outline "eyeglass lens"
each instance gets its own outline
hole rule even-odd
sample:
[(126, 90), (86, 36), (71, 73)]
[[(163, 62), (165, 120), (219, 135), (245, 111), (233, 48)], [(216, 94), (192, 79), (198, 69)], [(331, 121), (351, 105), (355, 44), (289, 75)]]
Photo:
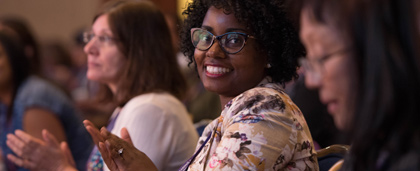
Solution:
[(95, 35), (91, 33), (87, 32), (86, 32), (84, 33), (83, 34), (83, 42), (87, 44)]
[(300, 65), (304, 68), (305, 72), (308, 76), (310, 76), (314, 79), (319, 80), (321, 76), (321, 71), (319, 70), (321, 70), (319, 66), (312, 64), (308, 59), (304, 58), (300, 58), (299, 61)]
[(202, 29), (195, 29), (197, 30), (193, 30), (192, 36), (192, 40), (193, 44), (197, 49), (202, 50), (206, 50), (210, 48), (214, 42), (215, 39), (218, 39), (221, 46), (224, 51), (230, 53), (236, 53), (240, 51), (243, 47), (245, 43), (246, 39), (245, 35), (243, 35), (239, 33), (234, 32), (226, 33), (222, 35), (218, 36), (214, 36), (213, 34), (206, 30)]

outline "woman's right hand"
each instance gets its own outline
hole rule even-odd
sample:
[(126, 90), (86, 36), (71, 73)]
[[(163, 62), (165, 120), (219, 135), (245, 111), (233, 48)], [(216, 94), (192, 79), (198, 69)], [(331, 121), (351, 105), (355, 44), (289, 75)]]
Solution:
[(147, 155), (135, 148), (132, 142), (129, 134), (126, 128), (121, 128), (121, 138), (117, 137), (118, 136), (112, 134), (105, 129), (101, 129), (100, 134), (105, 141), (99, 143), (99, 150), (105, 162), (110, 170), (115, 171), (135, 171), (140, 170), (153, 171), (157, 171), (156, 167)]

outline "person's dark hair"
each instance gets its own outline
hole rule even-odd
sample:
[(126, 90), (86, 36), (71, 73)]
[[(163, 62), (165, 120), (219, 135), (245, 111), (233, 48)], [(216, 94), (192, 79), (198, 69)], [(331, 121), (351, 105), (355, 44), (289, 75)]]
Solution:
[(99, 16), (104, 14), (108, 15), (108, 21), (112, 32), (118, 39), (118, 47), (127, 59), (126, 66), (124, 66), (124, 70), (115, 96), (110, 92), (109, 88), (104, 87), (102, 91), (103, 99), (114, 100), (118, 105), (122, 106), (129, 100), (137, 95), (150, 92), (165, 91), (170, 93), (182, 100), (186, 90), (186, 83), (177, 63), (174, 50), (172, 46), (171, 36), (164, 17), (160, 10), (150, 2), (134, 2), (116, 1), (106, 5), (104, 10), (99, 13), (95, 19)]
[(348, 41), (352, 48), (352, 55), (357, 67), (356, 79), (357, 87), (353, 91), (354, 110), (350, 127), (350, 136), (352, 140), (352, 144), (349, 154), (345, 160), (343, 170), (419, 170), (420, 148), (420, 127), (418, 123), (420, 119), (420, 74), (420, 40), (419, 15), (414, 8), (414, 0), (401, 1), (397, 0), (366, 1), (362, 0), (351, 1), (346, 4), (341, 1), (338, 4), (336, 0), (306, 1), (304, 7), (309, 7), (319, 22), (334, 26), (341, 25), (337, 23), (325, 23), (325, 16), (336, 18), (332, 21), (343, 21), (347, 22), (345, 30)]
[[(12, 79), (13, 93), (12, 98), (14, 98), (17, 90), (23, 81), (28, 77), (29, 73), (29, 63), (28, 59), (23, 52), (23, 48), (16, 38), (8, 31), (4, 30), (0, 30), (0, 44), (3, 48), (3, 53), (5, 53), (0, 55), (6, 55), (12, 71)], [(12, 113), (12, 107), (9, 107), (8, 112), (8, 117), (10, 117)], [(13, 99), (12, 102), (13, 104)]]
[(400, 161), (407, 160), (401, 158), (414, 151), (417, 158), (410, 158), (418, 164), (415, 170), (419, 170), (420, 152), (420, 127), (418, 123), (420, 119), (420, 77), (420, 55), (419, 51), (420, 43), (419, 27), (420, 20), (413, 7), (415, 2), (411, 0), (383, 0), (366, 2), (358, 1), (353, 5), (351, 16), (348, 20), (352, 22), (350, 28), (355, 59), (359, 67), (360, 90), (357, 96), (356, 110), (353, 123), (353, 143), (351, 148), (350, 157), (345, 166), (352, 170), (375, 170), (380, 157), (386, 156), (386, 164), (395, 170), (400, 170), (403, 168), (396, 168)]
[(31, 73), (39, 74), (40, 70), (39, 65), (40, 67), (40, 57), (39, 46), (35, 37), (28, 23), (22, 18), (15, 16), (2, 16), (4, 17), (0, 17), (0, 27), (4, 27), (1, 29), (9, 29), (16, 33), (18, 37), (17, 36), (18, 40), (22, 44), (24, 49), (23, 49), (25, 54), (29, 60), (30, 64)]
[(289, 13), (289, 17), (294, 21), (297, 28), (300, 29), (300, 22), (301, 12), (303, 8), (307, 7), (316, 21), (322, 24), (329, 24), (334, 23), (333, 27), (335, 27), (339, 31), (343, 31), (344, 35), (348, 31), (348, 27), (349, 21), (344, 20), (341, 18), (347, 15), (349, 9), (347, 5), (351, 5), (346, 1), (322, 0), (291, 0), (286, 3)]
[(182, 14), (187, 16), (181, 31), (181, 50), (189, 59), (189, 65), (194, 63), (194, 68), (196, 68), (194, 60), (194, 47), (191, 42), (190, 29), (201, 26), (207, 11), (212, 6), (224, 10), (227, 14), (232, 12), (239, 21), (246, 24), (247, 29), (251, 30), (253, 35), (258, 43), (261, 54), (267, 54), (268, 61), (272, 67), (267, 70), (267, 75), (271, 76), (274, 82), (285, 84), (284, 83), (298, 77), (296, 71), (298, 64), (297, 59), (304, 54), (304, 49), (299, 40), (298, 34), (291, 21), (287, 18), (285, 8), (283, 1), (269, 0), (260, 1), (252, 0), (193, 0)]

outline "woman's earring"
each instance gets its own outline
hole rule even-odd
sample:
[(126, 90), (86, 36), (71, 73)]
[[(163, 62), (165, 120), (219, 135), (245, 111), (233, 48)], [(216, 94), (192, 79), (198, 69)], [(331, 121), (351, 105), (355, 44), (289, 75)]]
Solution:
[(270, 63), (267, 63), (266, 68), (271, 68), (272, 67)]

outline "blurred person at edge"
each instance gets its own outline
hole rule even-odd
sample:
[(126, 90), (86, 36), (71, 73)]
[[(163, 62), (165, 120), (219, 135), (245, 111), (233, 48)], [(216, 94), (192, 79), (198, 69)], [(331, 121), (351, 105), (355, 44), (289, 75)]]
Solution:
[(40, 67), (41, 65), (40, 60), (40, 52), (39, 45), (33, 32), (28, 23), (25, 19), (15, 16), (1, 16), (0, 19), (0, 29), (3, 30), (9, 30), (16, 34), (20, 42), (23, 46), (23, 50), (25, 55), (28, 59), (29, 61), (29, 65), (31, 73), (37, 75), (41, 74)]
[(42, 51), (36, 38), (36, 37), (31, 28), (28, 21), (18, 16), (10, 15), (0, 16), (0, 29), (10, 31), (18, 40), (23, 46), (23, 50), (26, 57), (28, 58), (29, 62), (30, 74), (40, 77), (62, 91), (67, 95), (70, 96), (70, 94), (66, 88), (61, 85), (57, 83), (52, 79), (48, 78), (48, 76), (43, 73), (41, 68), (43, 67), (41, 52)]
[[(159, 170), (174, 170), (180, 167), (193, 153), (198, 137), (197, 133), (181, 100), (186, 90), (185, 80), (176, 64), (176, 60), (169, 31), (163, 15), (154, 4), (147, 1), (136, 2), (124, 1), (111, 1), (95, 16), (91, 31), (85, 34), (86, 45), (84, 49), (88, 57), (88, 65), (87, 78), (102, 84), (98, 97), (104, 101), (113, 102), (118, 105), (110, 119), (107, 129), (118, 135), (123, 127), (131, 134), (134, 146), (148, 154)], [(53, 143), (45, 145), (36, 142), (40, 140), (21, 132), (14, 135), (9, 134), (8, 145), (19, 151), (21, 150), (25, 152), (7, 156), (17, 164), (32, 169), (50, 170), (54, 171), (64, 169), (75, 169), (68, 160), (61, 155), (54, 155), (55, 149), (60, 146), (48, 132), (44, 131), (44, 141)], [(109, 170), (103, 161), (99, 152), (96, 147), (92, 152), (87, 166), (89, 170)], [(86, 119), (85, 123), (96, 145), (104, 140), (94, 132), (98, 131), (92, 123)], [(38, 157), (43, 155), (57, 157), (44, 159)], [(30, 144), (37, 147), (30, 148), (25, 144)]]
[[(297, 107), (284, 92), (283, 87), (284, 83), (296, 77), (297, 58), (305, 53), (299, 41), (298, 34), (286, 16), (283, 2), (275, 0), (271, 1), (239, 0), (196, 0), (190, 3), (184, 14), (188, 15), (181, 32), (181, 49), (198, 72), (200, 78), (206, 89), (217, 93), (224, 108), (220, 116), (208, 125), (200, 138), (194, 155), (179, 170), (312, 170), (318, 170), (317, 160), (311, 135), (303, 115)], [(97, 130), (95, 135), (104, 139), (99, 145), (104, 161), (114, 170), (158, 170), (146, 154), (134, 148), (131, 143), (129, 133), (122, 128), (120, 138), (101, 128), (101, 133)]]
[(307, 57), (302, 59), (302, 65), (306, 71), (306, 86), (318, 89), (321, 101), (328, 106), (328, 111), (333, 117), (338, 128), (347, 131), (351, 140), (351, 148), (342, 165), (342, 170), (420, 170), (420, 100), (420, 65), (419, 2), (415, 0), (361, 0), (347, 1), (325, 0), (303, 0), (300, 5), (300, 37), (307, 49)]
[(42, 79), (31, 74), (31, 68), (29, 67), (29, 60), (24, 53), (23, 47), (19, 42), (16, 33), (9, 30), (0, 30), (0, 105), (0, 146), (3, 152), (2, 157), (7, 169), (11, 171), (16, 170), (27, 170), (13, 164), (10, 160), (5, 157), (13, 152), (6, 144), (7, 134), (12, 133), (16, 130), (23, 130), (34, 137), (41, 138), (41, 131), (45, 129), (51, 132), (60, 141), (67, 141), (79, 169), (83, 170), (84, 166), (89, 155), (87, 151), (91, 150), (92, 144), (87, 131), (83, 129), (83, 125), (77, 111), (74, 107), (73, 102), (61, 90)]

